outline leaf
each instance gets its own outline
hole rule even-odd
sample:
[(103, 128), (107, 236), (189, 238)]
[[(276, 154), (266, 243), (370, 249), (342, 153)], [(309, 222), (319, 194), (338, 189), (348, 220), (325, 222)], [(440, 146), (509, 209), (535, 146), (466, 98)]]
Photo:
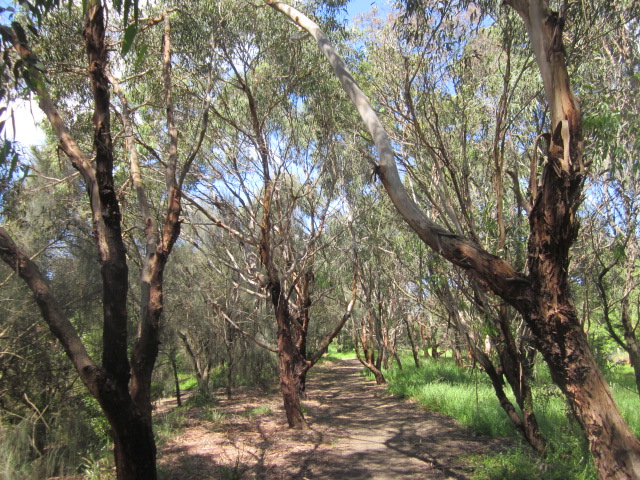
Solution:
[(137, 33), (137, 26), (135, 23), (131, 23), (125, 30), (121, 52), (121, 56), (124, 57), (130, 50), (133, 44), (133, 40), (134, 40)]
[(41, 72), (44, 73), (46, 73), (46, 69), (44, 65), (39, 59), (36, 59), (31, 62), (34, 68), (35, 68)]
[(17, 152), (14, 152), (9, 170), (8, 176), (11, 177), (16, 169), (19, 158), (19, 156)]
[(625, 247), (622, 243), (616, 243), (613, 247), (613, 255), (616, 260), (621, 261), (625, 259), (626, 258), (626, 254)]
[(146, 44), (144, 44), (138, 48), (138, 51), (136, 61), (139, 64), (146, 58), (148, 50), (148, 48)]

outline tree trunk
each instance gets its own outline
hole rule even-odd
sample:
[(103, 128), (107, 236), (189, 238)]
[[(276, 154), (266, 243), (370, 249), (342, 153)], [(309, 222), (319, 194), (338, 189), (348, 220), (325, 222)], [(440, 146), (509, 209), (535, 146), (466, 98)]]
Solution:
[(403, 368), (400, 357), (397, 352), (396, 348), (394, 346), (393, 352), (393, 356), (396, 361), (399, 370), (403, 370)]
[(229, 361), (227, 365), (226, 384), (225, 390), (226, 392), (227, 399), (231, 399), (232, 397), (233, 379), (233, 366), (234, 366), (233, 362)]
[(375, 363), (375, 350), (367, 346), (367, 333), (363, 324), (360, 341), (362, 342), (363, 355), (361, 353), (358, 344), (358, 336), (354, 326), (354, 343), (356, 355), (361, 364), (371, 371), (375, 378), (376, 384), (380, 385), (386, 383), (384, 376)]
[(564, 18), (551, 11), (546, 0), (506, 0), (502, 3), (513, 7), (524, 21), (537, 62), (549, 106), (551, 130), (547, 162), (543, 171), (540, 189), (530, 215), (530, 228), (528, 276), (518, 273), (510, 264), (486, 251), (474, 242), (446, 230), (427, 217), (409, 196), (398, 173), (393, 147), (381, 122), (366, 96), (355, 82), (343, 60), (316, 23), (294, 8), (273, 0), (265, 0), (267, 4), (286, 15), (315, 39), (370, 132), (378, 152), (379, 163), (375, 170), (396, 209), (427, 246), (480, 281), (483, 287), (501, 297), (520, 312), (534, 335), (536, 344), (549, 366), (553, 379), (565, 395), (582, 428), (602, 479), (625, 479), (640, 478), (640, 443), (623, 420), (592, 354), (586, 338), (568, 296), (568, 253), (577, 233), (576, 213), (580, 200), (586, 167), (582, 158), (582, 122), (579, 104), (574, 97), (566, 66), (563, 39)]
[(128, 407), (121, 408), (111, 414), (107, 411), (107, 416), (112, 428), (115, 462), (118, 480), (153, 480), (157, 479), (156, 470), (156, 450), (153, 430), (145, 415), (138, 412), (131, 402)]
[(176, 359), (176, 354), (173, 350), (169, 356), (171, 365), (174, 378), (175, 391), (177, 406), (182, 407), (180, 383), (179, 380), (177, 364)]
[[(196, 376), (199, 391), (203, 395), (207, 396), (210, 394), (209, 383), (210, 359), (207, 358), (203, 359), (199, 359), (190, 342), (185, 333), (177, 332), (178, 335), (182, 340)], [(205, 365), (201, 365), (204, 360)]]
[(533, 408), (533, 399), (530, 384), (531, 368), (522, 352), (518, 350), (517, 346), (512, 334), (508, 309), (506, 305), (501, 305), (498, 310), (498, 320), (496, 326), (499, 332), (500, 341), (498, 345), (500, 362), (504, 375), (510, 385), (523, 416), (523, 433), (528, 443), (539, 453), (543, 453), (546, 449), (546, 442), (540, 431)]
[[(630, 316), (629, 309), (629, 300), (627, 295), (622, 299), (621, 312), (621, 319), (626, 347), (625, 348), (629, 356), (630, 362), (634, 370), (636, 385), (638, 393), (640, 394), (640, 347), (637, 340)], [(629, 280), (626, 284), (630, 284)]]
[(303, 366), (300, 358), (295, 349), (293, 340), (289, 334), (288, 330), (279, 326), (278, 331), (278, 360), (280, 383), (284, 404), (288, 424), (290, 428), (299, 429), (308, 429), (308, 424), (302, 411), (300, 374)]
[(564, 303), (553, 311), (547, 312), (546, 322), (536, 322), (535, 326), (542, 326), (537, 334), (540, 339), (538, 347), (549, 366), (553, 380), (565, 394), (574, 413), (586, 436), (600, 479), (640, 479), (640, 443), (623, 419), (589, 347), (586, 335), (580, 327), (574, 311), (570, 304)]
[(403, 319), (407, 330), (407, 334), (410, 344), (414, 361), (415, 367), (418, 368), (420, 367), (419, 360), (419, 353), (416, 345), (413, 339), (410, 326), (409, 325), (408, 321), (405, 316)]

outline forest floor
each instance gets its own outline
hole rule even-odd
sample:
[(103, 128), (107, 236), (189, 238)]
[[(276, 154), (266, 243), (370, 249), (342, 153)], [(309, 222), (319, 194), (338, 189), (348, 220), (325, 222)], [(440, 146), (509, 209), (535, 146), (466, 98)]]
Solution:
[[(266, 394), (243, 388), (237, 389), (230, 401), (220, 393), (220, 399), (214, 407), (193, 407), (186, 410), (182, 428), (159, 446), (159, 477), (168, 480), (233, 479), (297, 479), (301, 480), (368, 479), (469, 479), (473, 469), (464, 457), (503, 450), (509, 446), (506, 441), (477, 435), (449, 418), (426, 410), (411, 402), (390, 396), (384, 389), (360, 375), (361, 366), (357, 360), (341, 360), (316, 365), (307, 381), (307, 398), (303, 403), (310, 430), (298, 431), (288, 429), (280, 394)], [(166, 401), (157, 408), (166, 411), (172, 405)]]

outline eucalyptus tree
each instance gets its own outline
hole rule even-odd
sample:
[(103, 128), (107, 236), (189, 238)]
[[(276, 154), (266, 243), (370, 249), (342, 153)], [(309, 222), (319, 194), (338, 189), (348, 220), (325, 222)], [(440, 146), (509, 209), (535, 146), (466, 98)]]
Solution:
[[(374, 18), (365, 24), (364, 42), (367, 60), (360, 75), (366, 75), (374, 103), (382, 108), (381, 118), (399, 151), (398, 162), (407, 173), (412, 199), (457, 233), (466, 235), (489, 250), (500, 253), (520, 265), (524, 264), (522, 238), (526, 235), (524, 214), (528, 206), (521, 191), (517, 171), (529, 170), (529, 164), (521, 165), (518, 138), (531, 136), (531, 112), (536, 110), (538, 87), (524, 80), (533, 63), (514, 40), (518, 35), (512, 16), (480, 29), (470, 39), (466, 29), (474, 28), (473, 8), (467, 20), (445, 18), (432, 26), (426, 26), (416, 35), (405, 35), (402, 28), (394, 28), (398, 23), (397, 13), (392, 13), (384, 22)], [(465, 291), (465, 310), (475, 313), (468, 318), (477, 322), (496, 348), (498, 367), (484, 353), (485, 336), (469, 332), (478, 329), (464, 321), (448, 322), (469, 345), (469, 351), (490, 376), (501, 404), (518, 430), (537, 451), (544, 451), (545, 445), (536, 421), (530, 384), (532, 364), (527, 343), (514, 338), (517, 332), (513, 322), (514, 311), (505, 304), (493, 305), (476, 281), (456, 281), (456, 287)], [(427, 263), (430, 272), (421, 272), (424, 278), (432, 277), (431, 285), (453, 320), (459, 317), (457, 305), (450, 304), (453, 298), (448, 287), (432, 280), (442, 274), (432, 253)], [(519, 417), (504, 391), (505, 378), (513, 391), (523, 415)], [(506, 195), (503, 183), (508, 171), (514, 176), (514, 194)]]
[(584, 93), (582, 97), (586, 110), (585, 123), (586, 150), (594, 160), (593, 170), (598, 172), (587, 186), (584, 205), (581, 213), (589, 233), (581, 242), (587, 255), (584, 261), (588, 283), (594, 285), (599, 301), (593, 303), (602, 309), (595, 316), (616, 347), (623, 349), (628, 355), (635, 372), (636, 384), (640, 393), (640, 348), (637, 335), (638, 309), (638, 266), (640, 261), (638, 240), (640, 213), (639, 195), (638, 154), (640, 147), (640, 106), (636, 93), (640, 84), (638, 80), (638, 66), (640, 62), (640, 8), (635, 2), (618, 2), (608, 6), (604, 15), (603, 6), (592, 5), (582, 13), (588, 20), (582, 27), (581, 35), (574, 38), (577, 53), (585, 43), (594, 54), (586, 55), (579, 69), (579, 82)]
[[(180, 298), (167, 309), (168, 324), (175, 330), (185, 355), (191, 364), (197, 380), (200, 394), (208, 395), (211, 391), (212, 373), (224, 374), (226, 393), (229, 399), (238, 380), (267, 389), (271, 388), (276, 375), (275, 360), (271, 352), (278, 352), (265, 341), (275, 336), (265, 295), (252, 289), (234, 269), (238, 266), (237, 258), (242, 255), (233, 238), (222, 231), (212, 232), (207, 228), (211, 226), (206, 217), (192, 212), (183, 228), (186, 244), (177, 249), (175, 261), (171, 270), (174, 290)], [(179, 295), (185, 284), (191, 285), (192, 294), (188, 296)], [(222, 251), (226, 256), (220, 257), (216, 251)]]
[[(234, 281), (271, 304), (275, 321), (280, 384), (289, 426), (296, 428), (307, 428), (300, 402), (308, 370), (314, 365), (349, 317), (353, 302), (348, 302), (343, 316), (324, 328), (328, 331), (313, 354), (308, 349), (309, 335), (314, 306), (322, 296), (317, 290), (316, 276), (323, 261), (321, 253), (331, 241), (332, 233), (327, 231), (327, 223), (339, 210), (338, 196), (341, 146), (337, 139), (340, 133), (339, 122), (347, 123), (340, 111), (322, 104), (320, 97), (311, 95), (317, 91), (332, 92), (337, 85), (326, 67), (319, 63), (312, 50), (284, 25), (274, 21), (266, 7), (242, 2), (230, 3), (223, 9), (211, 9), (207, 2), (189, 4), (189, 10), (182, 18), (192, 37), (211, 37), (211, 26), (224, 24), (224, 29), (215, 38), (215, 44), (208, 53), (217, 68), (211, 112), (211, 127), (205, 136), (207, 152), (201, 156), (198, 183), (188, 193), (194, 214), (191, 222), (200, 237), (217, 237), (220, 230), (238, 243), (235, 247), (218, 248), (214, 253), (216, 262), (235, 274)], [(245, 18), (255, 19), (249, 25)]]
[[(61, 11), (44, 21), (38, 37), (27, 38), (24, 30), (17, 24), (2, 29), (4, 60), (15, 63), (22, 80), (33, 90), (63, 153), (82, 178), (90, 209), (84, 221), (98, 253), (98, 263), (92, 265), (101, 272), (98, 286), (102, 292), (102, 359), (98, 363), (89, 352), (72, 319), (67, 316), (48, 276), (14, 241), (7, 228), (0, 229), (0, 256), (30, 288), (45, 321), (66, 352), (82, 381), (100, 405), (111, 427), (118, 478), (156, 478), (155, 457), (156, 452), (151, 420), (151, 376), (158, 351), (160, 319), (163, 309), (163, 277), (168, 258), (180, 232), (180, 214), (183, 183), (198, 147), (197, 142), (188, 154), (180, 157), (173, 98), (171, 17), (167, 9), (140, 23), (141, 29), (151, 29), (160, 23), (163, 27), (154, 29), (156, 44), (137, 46), (146, 51), (137, 58), (155, 60), (154, 73), (159, 76), (159, 87), (154, 96), (141, 100), (133, 95), (135, 101), (151, 104), (166, 115), (158, 131), (148, 133), (160, 139), (157, 145), (134, 133), (135, 117), (127, 101), (126, 84), (151, 72), (136, 71), (126, 78), (117, 78), (122, 70), (109, 53), (113, 41), (120, 45), (130, 43), (117, 23), (107, 26), (104, 5), (97, 0), (86, 5), (84, 28), (76, 21), (79, 17), (72, 8), (68, 15)], [(140, 248), (139, 321), (129, 358), (130, 341), (128, 304), (130, 263), (127, 257), (127, 236), (139, 228), (144, 234), (133, 238), (130, 248)], [(164, 189), (149, 189), (143, 179), (139, 151), (135, 143), (142, 144), (149, 165), (161, 165), (164, 172)], [(124, 231), (123, 200), (130, 187), (136, 192), (141, 220), (130, 219), (131, 228)], [(111, 85), (119, 96), (118, 116), (122, 131), (112, 119)], [(57, 35), (65, 38), (65, 42), (46, 44)], [(48, 83), (43, 73), (48, 65), (52, 82)], [(86, 64), (80, 62), (83, 46)]]
[[(396, 349), (406, 330), (413, 343), (407, 317), (411, 316), (412, 298), (410, 302), (401, 290), (408, 288), (407, 272), (402, 270), (403, 263), (400, 259), (410, 254), (397, 231), (398, 226), (380, 190), (373, 185), (361, 185), (360, 193), (350, 192), (349, 199), (349, 213), (352, 219), (350, 226), (351, 245), (359, 279), (361, 315), (358, 322), (353, 322), (353, 335), (357, 357), (362, 364), (372, 372), (378, 385), (386, 382), (382, 370), (387, 369), (394, 359), (401, 369), (403, 367)], [(416, 349), (414, 344), (411, 348), (415, 355)]]
[[(511, 263), (490, 253), (471, 239), (443, 228), (421, 210), (408, 194), (397, 171), (393, 146), (378, 116), (348, 70), (344, 62), (316, 23), (299, 11), (284, 3), (266, 0), (269, 5), (309, 32), (325, 55), (370, 132), (378, 152), (379, 162), (375, 170), (401, 216), (430, 248), (465, 271), (485, 289), (499, 296), (520, 314), (531, 330), (536, 346), (549, 366), (553, 379), (563, 392), (585, 435), (601, 478), (634, 478), (640, 476), (640, 443), (623, 419), (593, 355), (570, 296), (569, 285), (569, 249), (578, 233), (577, 209), (580, 204), (583, 183), (590, 162), (583, 157), (582, 115), (580, 105), (572, 91), (563, 36), (567, 11), (554, 12), (546, 0), (509, 0), (503, 4), (517, 13), (525, 24), (548, 104), (549, 120), (545, 160), (529, 215), (530, 234), (528, 248), (527, 272), (518, 272)], [(410, 13), (428, 12), (422, 2), (410, 3)], [(447, 13), (444, 6), (439, 15)]]

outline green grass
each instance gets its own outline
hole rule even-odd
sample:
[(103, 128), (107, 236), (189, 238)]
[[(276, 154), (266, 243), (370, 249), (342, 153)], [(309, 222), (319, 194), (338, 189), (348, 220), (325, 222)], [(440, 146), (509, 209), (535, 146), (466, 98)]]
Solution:
[(165, 413), (153, 415), (154, 431), (157, 443), (162, 444), (174, 436), (176, 432), (183, 428), (187, 420), (186, 413), (186, 407), (177, 407)]
[(512, 429), (508, 420), (496, 399), (491, 386), (481, 372), (458, 368), (452, 361), (446, 359), (438, 361), (423, 361), (420, 370), (408, 364), (403, 370), (393, 369), (385, 371), (385, 377), (389, 383), (388, 390), (396, 396), (412, 398), (425, 407), (449, 415), (465, 425), (480, 433), (493, 436), (506, 436), (511, 434)]
[(345, 359), (355, 359), (356, 355), (354, 350), (342, 351), (338, 352), (338, 347), (332, 343), (328, 347), (327, 351), (320, 360), (319, 363), (327, 361), (335, 361)]
[[(425, 407), (452, 417), (475, 431), (489, 436), (513, 438), (518, 446), (508, 451), (493, 455), (474, 456), (469, 458), (476, 467), (474, 478), (481, 480), (516, 479), (575, 480), (593, 480), (597, 478), (591, 457), (578, 425), (569, 412), (565, 401), (559, 389), (551, 383), (547, 369), (542, 363), (536, 370), (537, 381), (534, 387), (534, 405), (540, 427), (548, 442), (548, 453), (543, 461), (518, 436), (496, 398), (488, 378), (482, 371), (458, 368), (451, 359), (422, 359), (420, 370), (415, 368), (408, 357), (404, 369), (393, 368), (384, 372), (388, 385), (388, 391), (396, 396), (412, 398)], [(624, 417), (636, 435), (640, 434), (640, 416), (639, 401), (632, 369), (622, 366), (613, 366), (606, 374), (614, 395)]]
[(197, 380), (195, 376), (185, 376), (185, 378), (181, 378), (179, 382), (179, 386), (181, 391), (187, 391), (197, 387)]
[(263, 405), (263, 406), (251, 408), (246, 408), (240, 415), (245, 416), (251, 418), (265, 416), (269, 416), (273, 414), (272, 408), (268, 405)]

